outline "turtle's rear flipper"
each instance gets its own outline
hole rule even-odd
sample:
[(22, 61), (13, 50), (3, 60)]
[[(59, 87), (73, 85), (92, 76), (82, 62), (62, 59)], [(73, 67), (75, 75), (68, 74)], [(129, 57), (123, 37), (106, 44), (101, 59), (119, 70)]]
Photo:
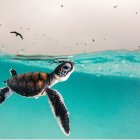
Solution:
[(9, 96), (13, 94), (13, 92), (7, 87), (3, 87), (5, 88), (1, 88), (0, 91), (0, 104), (2, 104)]
[(47, 90), (46, 91), (49, 98), (49, 102), (51, 106), (52, 110), (52, 111), (54, 114), (54, 115), (57, 119), (59, 125), (61, 129), (64, 133), (64, 134), (69, 135), (70, 133), (69, 117), (69, 114), (65, 105), (63, 98), (59, 92), (55, 90), (47, 88)]
[(17, 74), (17, 73), (15, 69), (10, 69), (9, 71), (11, 75), (12, 76), (18, 75)]

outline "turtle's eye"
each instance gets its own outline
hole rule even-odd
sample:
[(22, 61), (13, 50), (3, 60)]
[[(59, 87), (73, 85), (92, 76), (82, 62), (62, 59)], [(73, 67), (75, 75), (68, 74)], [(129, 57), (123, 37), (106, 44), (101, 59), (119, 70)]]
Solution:
[(64, 69), (66, 71), (70, 70), (70, 66), (69, 65), (65, 65), (61, 68)]
[(63, 66), (63, 69), (67, 69), (66, 70), (70, 68), (67, 66)]

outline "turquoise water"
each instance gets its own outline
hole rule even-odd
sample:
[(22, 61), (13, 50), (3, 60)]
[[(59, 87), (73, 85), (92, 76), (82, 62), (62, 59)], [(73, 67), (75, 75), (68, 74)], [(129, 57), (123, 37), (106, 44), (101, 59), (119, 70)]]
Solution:
[(51, 72), (58, 64), (60, 60), (67, 59), (74, 61), (76, 65), (75, 71), (66, 82), (56, 84), (53, 88), (58, 90), (63, 96), (70, 113), (71, 133), (69, 137), (65, 136), (61, 131), (52, 114), (48, 101), (47, 96), (41, 97), (38, 100), (25, 98), (15, 94), (10, 97), (4, 104), (0, 105), (0, 138), (140, 138), (140, 67), (140, 52), (114, 51), (108, 51), (104, 52), (61, 57), (41, 56), (27, 56), (29, 57), (7, 55), (1, 54), (0, 57), (0, 87), (4, 87), (3, 81), (10, 77), (9, 71), (10, 67), (16, 69), (18, 73), (22, 73), (32, 71), (40, 71)]

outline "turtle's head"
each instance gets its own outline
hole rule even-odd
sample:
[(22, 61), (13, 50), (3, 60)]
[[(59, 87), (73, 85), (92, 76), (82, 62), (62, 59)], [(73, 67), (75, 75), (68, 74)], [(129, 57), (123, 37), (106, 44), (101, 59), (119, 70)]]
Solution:
[(63, 63), (56, 67), (56, 69), (54, 71), (54, 75), (56, 79), (60, 81), (64, 81), (67, 80), (73, 71), (74, 69), (74, 62), (68, 61), (64, 61)]

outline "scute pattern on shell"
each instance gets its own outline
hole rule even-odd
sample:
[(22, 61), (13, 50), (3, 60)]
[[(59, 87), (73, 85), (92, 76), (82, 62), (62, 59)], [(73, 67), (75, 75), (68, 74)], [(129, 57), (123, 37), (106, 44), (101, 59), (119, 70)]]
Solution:
[(45, 87), (47, 81), (48, 75), (47, 73), (39, 72), (31, 72), (33, 73), (28, 73), (17, 75), (12, 77), (8, 80), (7, 81), (7, 85), (15, 92), (23, 96), (30, 97), (38, 95)]

